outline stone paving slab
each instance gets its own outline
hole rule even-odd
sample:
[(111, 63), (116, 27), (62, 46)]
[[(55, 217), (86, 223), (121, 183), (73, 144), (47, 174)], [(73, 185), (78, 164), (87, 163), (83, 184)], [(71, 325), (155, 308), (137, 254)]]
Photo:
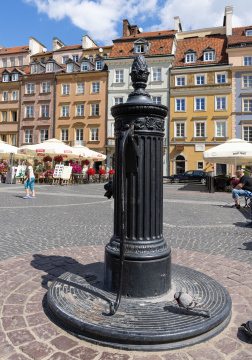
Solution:
[(46, 314), (45, 297), (48, 287), (53, 279), (67, 270), (75, 272), (84, 268), (94, 268), (96, 263), (103, 262), (104, 254), (104, 245), (86, 246), (43, 251), (32, 254), (16, 256), (0, 262), (0, 283), (1, 287), (0, 298), (1, 319), (0, 328), (0, 360), (8, 360), (129, 360), (241, 360), (252, 359), (252, 339), (239, 325), (252, 318), (252, 265), (214, 255), (174, 248), (172, 250), (172, 261), (177, 264), (189, 267), (202, 272), (212, 277), (226, 287), (231, 296), (233, 304), (232, 318), (228, 327), (218, 336), (204, 343), (178, 350), (151, 353), (124, 351), (98, 346), (78, 339), (53, 324)]

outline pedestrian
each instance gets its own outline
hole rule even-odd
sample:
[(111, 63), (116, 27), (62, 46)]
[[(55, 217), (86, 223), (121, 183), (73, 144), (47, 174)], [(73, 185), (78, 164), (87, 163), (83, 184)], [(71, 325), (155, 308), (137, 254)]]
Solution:
[(252, 192), (252, 180), (249, 175), (244, 174), (242, 170), (238, 170), (237, 172), (236, 170), (236, 175), (239, 181), (239, 182), (236, 187), (232, 190), (232, 196), (235, 201), (235, 205), (232, 206), (235, 207), (238, 209), (240, 209), (240, 205), (239, 198), (241, 196), (245, 196), (249, 193)]
[[(35, 178), (33, 170), (34, 161), (32, 159), (28, 159), (26, 163), (27, 167), (28, 165), (27, 174), (27, 180), (25, 183), (26, 195), (22, 198), (26, 199), (31, 198), (35, 198), (34, 184)], [(32, 194), (30, 197), (29, 192), (29, 186), (32, 193)]]

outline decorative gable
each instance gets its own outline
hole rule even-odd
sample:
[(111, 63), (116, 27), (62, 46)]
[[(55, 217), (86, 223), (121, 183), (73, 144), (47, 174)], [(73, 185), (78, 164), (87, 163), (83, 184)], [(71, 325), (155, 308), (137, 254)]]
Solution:
[(7, 82), (11, 81), (11, 72), (7, 69), (5, 69), (2, 73), (2, 82)]
[(196, 51), (190, 48), (184, 52), (184, 62), (187, 63), (195, 63), (197, 59), (197, 55)]
[(216, 57), (216, 53), (214, 49), (212, 47), (208, 46), (208, 47), (204, 49), (202, 53), (203, 53), (203, 60), (201, 61), (205, 62), (210, 61), (215, 61)]
[(34, 59), (34, 60), (30, 62), (31, 72), (31, 74), (33, 74), (45, 72), (45, 66), (38, 61), (39, 60)]
[(95, 70), (95, 66), (94, 66), (93, 62), (92, 62), (87, 58), (83, 57), (81, 60), (81, 71), (90, 71)]
[(66, 62), (66, 72), (75, 72), (80, 70), (80, 65), (77, 63), (72, 59), (68, 59)]
[(149, 53), (150, 45), (147, 40), (143, 39), (145, 38), (141, 38), (134, 41), (133, 49), (133, 53), (135, 54), (142, 53)]

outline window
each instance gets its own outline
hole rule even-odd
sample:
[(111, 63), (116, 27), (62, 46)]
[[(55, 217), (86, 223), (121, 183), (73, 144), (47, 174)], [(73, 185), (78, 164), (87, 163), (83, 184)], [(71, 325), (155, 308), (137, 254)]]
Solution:
[(18, 100), (18, 91), (14, 90), (16, 91), (12, 91), (12, 100)]
[(76, 107), (76, 116), (84, 116), (84, 104), (78, 104)]
[(91, 54), (89, 57), (89, 61), (92, 62), (93, 62), (93, 56)]
[(184, 76), (177, 76), (175, 77), (176, 81), (175, 82), (176, 86), (185, 86), (186, 84), (186, 77)]
[(53, 65), (55, 65), (51, 62), (50, 62), (46, 64), (46, 72), (53, 72)]
[(5, 59), (2, 59), (2, 67), (6, 68), (7, 66), (7, 58), (3, 58)]
[(93, 141), (98, 141), (99, 139), (99, 129), (97, 128), (91, 128), (91, 136), (90, 140)]
[(33, 94), (34, 92), (34, 84), (32, 83), (27, 83), (26, 86), (26, 94)]
[(101, 61), (97, 61), (96, 64), (96, 70), (102, 70), (103, 66), (103, 62)]
[(10, 137), (11, 141), (11, 145), (14, 146), (18, 145), (17, 144), (17, 138), (16, 134), (11, 134)]
[(195, 62), (194, 57), (194, 53), (188, 53), (190, 54), (186, 54), (185, 58), (185, 62), (188, 63), (194, 63)]
[(18, 81), (18, 74), (12, 74), (12, 81)]
[(243, 129), (243, 139), (247, 141), (250, 141), (251, 143), (252, 139), (252, 126), (244, 126)]
[(115, 105), (117, 105), (123, 103), (123, 97), (115, 97), (114, 100)]
[(69, 95), (70, 93), (70, 85), (68, 84), (63, 84), (62, 87), (62, 94), (65, 95)]
[(183, 137), (184, 139), (185, 135), (185, 123), (177, 122), (175, 122), (175, 137)]
[(5, 142), (6, 142), (6, 135), (1, 135), (1, 140)]
[(46, 93), (50, 92), (50, 82), (42, 82), (42, 93)]
[(48, 140), (48, 129), (41, 129), (40, 132), (40, 142), (42, 142)]
[(66, 62), (69, 58), (69, 56), (63, 56), (62, 59), (62, 64), (65, 64)]
[(21, 56), (19, 56), (18, 59), (19, 66), (23, 66), (23, 57)]
[(214, 110), (227, 110), (226, 99), (227, 101), (226, 96), (216, 96), (216, 109)]
[(4, 82), (8, 82), (9, 80), (9, 75), (3, 75), (2, 80)]
[(251, 66), (252, 64), (252, 57), (250, 56), (245, 56), (244, 59), (244, 66)]
[(216, 83), (227, 83), (227, 73), (216, 73)]
[(76, 146), (81, 145), (82, 147), (83, 143), (83, 129), (76, 129), (75, 138), (76, 136), (75, 140), (75, 144)]
[(115, 70), (115, 82), (118, 83), (123, 83), (124, 79), (124, 74), (123, 70)]
[(61, 129), (61, 140), (64, 141), (68, 141), (68, 129)]
[(8, 101), (8, 91), (4, 91), (3, 94), (3, 101)]
[(92, 82), (92, 93), (99, 93), (100, 89), (100, 82)]
[(37, 73), (38, 71), (38, 65), (32, 65), (31, 68), (31, 73)]
[(185, 98), (178, 98), (176, 99), (175, 100), (175, 111), (186, 111), (185, 104), (186, 101)]
[(204, 52), (204, 61), (214, 61), (214, 52), (212, 51), (208, 52)]
[(86, 62), (82, 62), (81, 65), (81, 71), (87, 71), (88, 69), (88, 63)]
[(10, 60), (10, 66), (13, 67), (15, 66), (15, 57), (11, 57)]
[(246, 30), (246, 36), (252, 36), (252, 29), (248, 30)]
[(197, 161), (197, 170), (203, 170), (204, 166), (204, 163), (201, 161)]
[(226, 137), (226, 122), (224, 121), (220, 121), (216, 122), (216, 137)]
[(154, 68), (153, 70), (152, 68), (153, 81), (159, 81), (163, 80), (161, 78), (161, 68)]
[(205, 137), (205, 122), (196, 122), (195, 125), (195, 137)]
[(206, 78), (205, 75), (195, 75), (195, 85), (202, 85), (206, 83), (205, 78)]
[(104, 59), (107, 59), (108, 57), (109, 56), (105, 53), (103, 56)]
[(8, 112), (4, 111), (2, 113), (2, 122), (7, 122), (7, 113)]
[(161, 96), (153, 96), (152, 99), (155, 104), (161, 104)]
[(91, 104), (91, 116), (99, 116), (99, 105), (98, 103), (95, 103)]
[(12, 111), (12, 122), (16, 122), (17, 120), (17, 111)]
[(73, 55), (73, 60), (76, 62), (80, 61), (79, 60), (79, 55)]
[(28, 105), (30, 106), (26, 106), (26, 118), (33, 118), (34, 114), (34, 106), (32, 105)]
[(66, 72), (73, 72), (73, 63), (68, 63), (66, 68)]
[(144, 45), (142, 44), (136, 45), (136, 46), (135, 50), (136, 48), (136, 53), (143, 53), (144, 51)]
[(243, 107), (243, 111), (246, 112), (252, 112), (252, 99), (244, 99)]
[(243, 76), (243, 86), (244, 88), (251, 87), (252, 87), (252, 76), (250, 75), (245, 75), (247, 76)]
[(24, 142), (26, 143), (30, 143), (30, 144), (32, 143), (33, 131), (31, 130), (25, 130), (25, 135)]
[(62, 108), (62, 117), (69, 117), (69, 105), (63, 105)]
[(41, 105), (41, 117), (49, 117), (49, 104), (44, 104), (46, 105)]
[(43, 56), (41, 59), (41, 63), (44, 64), (45, 62), (45, 58)]
[(84, 94), (85, 90), (85, 84), (83, 83), (77, 83), (76, 94)]
[(204, 97), (196, 97), (195, 100), (195, 111), (202, 111), (206, 110), (206, 98)]

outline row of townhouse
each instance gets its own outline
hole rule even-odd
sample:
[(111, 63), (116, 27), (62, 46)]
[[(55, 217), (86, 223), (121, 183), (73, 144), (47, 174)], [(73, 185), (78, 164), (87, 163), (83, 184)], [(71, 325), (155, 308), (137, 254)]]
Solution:
[[(18, 146), (35, 143), (54, 137), (62, 140), (71, 145), (83, 144), (94, 150), (107, 154), (107, 166), (113, 167), (115, 143), (114, 134), (114, 121), (110, 110), (113, 105), (125, 102), (132, 89), (130, 74), (133, 60), (137, 54), (143, 54), (146, 58), (150, 73), (147, 85), (147, 90), (155, 103), (168, 106), (169, 111), (165, 123), (165, 133), (163, 153), (164, 174), (168, 175), (194, 169), (205, 170), (212, 170), (212, 164), (203, 162), (203, 151), (234, 137), (238, 137), (252, 142), (252, 27), (232, 28), (232, 7), (226, 7), (222, 26), (214, 28), (195, 30), (183, 32), (179, 17), (174, 17), (174, 29), (170, 30), (141, 33), (137, 25), (131, 26), (127, 19), (123, 21), (123, 36), (113, 41), (113, 45), (98, 47), (86, 34), (82, 38), (82, 44), (67, 46), (57, 38), (53, 38), (53, 51), (47, 51), (45, 47), (32, 37), (28, 47), (22, 47), (28, 54), (22, 63), (18, 62), (21, 56), (20, 47), (15, 48), (0, 49), (0, 72), (2, 77), (0, 84), (0, 135), (1, 139)], [(225, 164), (215, 164), (215, 174), (229, 172)], [(16, 58), (13, 63), (13, 52)]]

